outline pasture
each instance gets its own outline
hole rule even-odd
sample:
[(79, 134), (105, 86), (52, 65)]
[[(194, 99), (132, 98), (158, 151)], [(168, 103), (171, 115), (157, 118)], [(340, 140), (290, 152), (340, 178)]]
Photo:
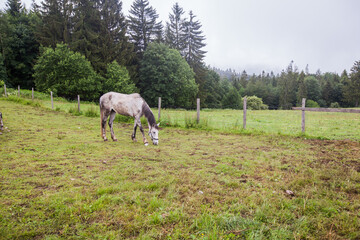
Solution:
[[(165, 127), (160, 133), (158, 146), (144, 146), (141, 141), (135, 143), (131, 142), (132, 123), (117, 123), (114, 130), (119, 142), (104, 142), (100, 136), (100, 119), (81, 116), (74, 116), (64, 111), (55, 111), (40, 107), (27, 106), (10, 101), (0, 100), (0, 110), (4, 116), (4, 124), (7, 128), (0, 137), (0, 224), (0, 239), (356, 239), (360, 238), (360, 149), (359, 136), (350, 135), (359, 131), (358, 127), (348, 131), (352, 140), (320, 140), (286, 136), (277, 130), (272, 134), (254, 134), (230, 128), (222, 129), (216, 122), (218, 117), (206, 116), (206, 110), (201, 115), (208, 119), (206, 124), (217, 131)], [(271, 121), (258, 116), (260, 126), (266, 125), (263, 121)], [(300, 112), (294, 111), (299, 122), (296, 126), (300, 129)], [(161, 116), (169, 115), (174, 120), (169, 109), (169, 113), (163, 112)], [(236, 127), (236, 122), (228, 124)]]

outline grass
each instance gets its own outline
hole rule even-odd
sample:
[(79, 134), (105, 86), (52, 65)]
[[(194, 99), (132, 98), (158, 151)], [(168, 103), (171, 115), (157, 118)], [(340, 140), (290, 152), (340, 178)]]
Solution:
[[(360, 239), (360, 197), (360, 142), (353, 141), (310, 140), (281, 135), (253, 134), (237, 134), (179, 128), (164, 128), (160, 133), (160, 145), (146, 147), (140, 142), (131, 142), (132, 123), (117, 123), (114, 130), (119, 142), (103, 142), (100, 136), (99, 118), (75, 116), (61, 110), (54, 111), (35, 105), (26, 105), (0, 99), (0, 108), (4, 116), (5, 129), (0, 137), (0, 239), (9, 239), (306, 239)], [(287, 189), (293, 191), (294, 195), (285, 194)], [(208, 118), (207, 126), (211, 125), (213, 118)]]
[[(222, 110), (212, 109), (202, 109), (200, 115), (200, 123), (196, 122), (196, 111), (189, 111), (180, 109), (176, 110), (172, 109), (161, 109), (161, 126), (191, 128), (207, 130), (217, 130), (221, 132), (248, 134), (265, 134), (295, 136), (317, 139), (338, 140), (342, 140), (346, 139), (360, 141), (360, 114), (350, 113), (306, 112), (306, 134), (301, 133), (301, 111), (289, 110), (247, 110), (247, 123), (246, 130), (243, 129), (243, 112), (240, 110), (234, 110), (226, 109)], [(97, 103), (81, 102), (80, 109), (80, 113), (78, 110), (77, 101), (67, 101), (61, 98), (55, 98), (54, 106), (55, 110), (70, 113), (76, 116), (83, 115), (90, 117), (99, 117), (99, 108)], [(17, 90), (11, 89), (8, 90), (10, 97), (6, 100), (19, 101), (26, 101), (28, 105), (36, 104), (45, 108), (51, 109), (51, 102), (49, 96), (43, 93), (35, 92), (35, 101), (31, 102), (31, 91), (27, 90), (21, 90), (21, 98), (16, 98)], [(118, 115), (115, 120), (119, 122), (131, 123), (133, 121), (131, 117), (126, 117)], [(156, 118), (158, 110), (153, 108), (153, 112)], [(145, 118), (141, 122), (146, 123)]]

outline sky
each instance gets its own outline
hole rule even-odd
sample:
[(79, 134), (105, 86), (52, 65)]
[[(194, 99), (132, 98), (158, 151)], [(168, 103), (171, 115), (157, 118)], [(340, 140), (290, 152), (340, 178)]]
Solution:
[[(230, 68), (238, 72), (245, 70), (249, 73), (261, 74), (261, 71), (279, 73), (293, 61), (300, 71), (305, 69), (307, 64), (310, 73), (314, 73), (319, 69), (323, 72), (334, 72), (341, 74), (345, 69), (349, 72), (355, 61), (360, 61), (360, 0), (354, 0), (176, 0), (172, 1), (166, 0), (149, 0), (150, 5), (155, 8), (163, 24), (168, 21), (172, 7), (176, 2), (184, 9), (186, 18), (191, 10), (201, 23), (207, 46), (203, 49), (207, 52), (204, 60), (207, 65), (225, 70)], [(123, 12), (127, 17), (133, 0), (123, 0)], [(27, 7), (31, 7), (31, 0), (21, 0)], [(5, 9), (5, 0), (1, 0), (0, 8)], [(38, 3), (42, 0), (36, 0)]]

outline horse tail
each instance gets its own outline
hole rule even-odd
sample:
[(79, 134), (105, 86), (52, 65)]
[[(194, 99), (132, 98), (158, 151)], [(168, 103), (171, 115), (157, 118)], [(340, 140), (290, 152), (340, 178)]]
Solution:
[(102, 124), (103, 120), (103, 116), (104, 118), (103, 113), (103, 111), (104, 113), (102, 104), (101, 99), (101, 97), (100, 100), (100, 104), (99, 102), (100, 110), (100, 122), (101, 136), (100, 134), (101, 138), (103, 135), (103, 131), (102, 126), (103, 128), (103, 122)]

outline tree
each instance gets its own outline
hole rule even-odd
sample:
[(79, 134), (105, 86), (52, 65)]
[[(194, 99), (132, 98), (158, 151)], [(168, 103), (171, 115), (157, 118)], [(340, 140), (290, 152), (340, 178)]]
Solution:
[(185, 54), (186, 42), (185, 44), (186, 32), (186, 20), (183, 16), (185, 12), (184, 11), (178, 4), (176, 2), (172, 8), (172, 13), (169, 14), (169, 19), (170, 21), (166, 23), (165, 43), (171, 48), (178, 50), (183, 57)]
[(204, 42), (205, 38), (201, 29), (202, 26), (198, 20), (195, 20), (196, 17), (191, 10), (189, 16), (189, 21), (186, 22), (186, 35), (185, 40), (186, 44), (185, 53), (185, 58), (188, 63), (195, 73), (195, 80), (199, 87), (199, 97), (204, 99), (204, 86), (206, 75), (206, 69), (203, 60), (205, 56), (206, 51), (202, 50), (206, 45)]
[(162, 34), (162, 25), (161, 21), (157, 23), (158, 15), (155, 9), (150, 6), (148, 0), (135, 0), (132, 5), (130, 10), (129, 21), (129, 32), (131, 41), (135, 44), (135, 51), (141, 56), (146, 49), (148, 45), (152, 42), (159, 41), (159, 38)]
[(195, 21), (196, 16), (194, 15), (192, 11), (190, 11), (189, 16), (189, 21), (186, 22), (186, 37), (185, 39), (186, 43), (185, 58), (191, 67), (195, 67), (198, 65), (202, 65), (203, 60), (206, 52), (201, 49), (207, 45), (204, 43), (205, 39), (206, 38), (202, 35), (203, 33), (201, 29), (202, 26), (198, 20)]
[[(4, 84), (5, 83), (7, 79), (6, 68), (4, 64), (4, 59), (1, 53), (0, 54), (0, 82), (1, 80)], [(2, 87), (1, 85), (0, 87)]]
[(292, 88), (291, 84), (288, 80), (284, 71), (283, 70), (278, 81), (279, 93), (279, 104), (280, 108), (285, 109), (289, 109), (292, 107), (291, 98), (292, 100), (291, 94)]
[(223, 108), (232, 109), (241, 109), (242, 107), (241, 95), (239, 93), (235, 88), (231, 86), (229, 91), (224, 97), (222, 101), (222, 106)]
[(95, 71), (99, 72), (100, 71), (107, 67), (103, 63), (103, 59), (101, 55), (101, 48), (104, 47), (100, 37), (101, 31), (101, 27), (100, 14), (96, 7), (97, 2), (94, 0), (74, 0), (74, 27), (72, 36), (72, 40), (70, 46), (72, 50), (80, 53), (86, 57), (91, 63)]
[(325, 101), (326, 105), (326, 106), (330, 106), (331, 103), (336, 101), (332, 101), (333, 94), (334, 90), (330, 81), (326, 81), (325, 85), (322, 90), (322, 93), (321, 98)]
[(102, 92), (104, 93), (112, 91), (129, 94), (132, 93), (137, 92), (135, 85), (131, 80), (129, 74), (127, 70), (124, 66), (120, 66), (116, 61), (113, 61), (113, 62), (107, 65), (107, 69), (106, 78), (103, 84), (102, 88)]
[(316, 102), (320, 99), (321, 94), (321, 90), (319, 82), (314, 76), (308, 76), (304, 79), (307, 91), (307, 98), (308, 100), (312, 100)]
[(83, 56), (79, 53), (72, 52), (65, 44), (57, 44), (56, 49), (48, 48), (44, 48), (43, 52), (39, 58), (37, 63), (34, 67), (35, 72), (34, 74), (36, 87), (38, 91), (47, 92), (52, 91), (57, 95), (71, 99), (79, 95), (85, 100), (93, 100), (98, 99), (100, 90), (99, 78), (91, 66), (90, 62)]
[(351, 69), (350, 76), (344, 88), (344, 95), (345, 101), (346, 101), (356, 107), (360, 106), (359, 105), (360, 97), (360, 61), (356, 61)]
[(20, 17), (20, 15), (23, 11), (24, 9), (22, 5), (20, 0), (7, 0), (6, 6), (8, 7), (7, 9), (7, 13), (11, 16), (16, 18)]
[(33, 78), (32, 78), (34, 62), (38, 55), (38, 48), (39, 46), (34, 36), (34, 30), (31, 21), (30, 12), (29, 14), (25, 8), (24, 9), (18, 0), (8, 0), (7, 4), (9, 8), (6, 10), (6, 14), (1, 13), (0, 42), (1, 52), (4, 58), (4, 62), (7, 72), (8, 77), (7, 82), (8, 86), (13, 87), (20, 85), (24, 88), (31, 88), (33, 85)]
[(122, 2), (118, 0), (99, 0), (97, 6), (100, 13), (100, 19), (101, 25), (99, 37), (101, 43), (100, 50), (99, 54), (102, 61), (99, 64), (100, 73), (103, 73), (107, 65), (111, 63), (115, 60), (122, 66), (128, 66), (131, 70), (135, 56), (133, 52), (133, 46), (126, 35), (127, 31), (127, 27), (126, 20), (122, 12)]
[(72, 25), (73, 5), (69, 0), (45, 0), (41, 2), (41, 7), (39, 11), (41, 18), (41, 22), (39, 22), (36, 36), (38, 40), (43, 46), (55, 48), (57, 43), (63, 43), (70, 44), (71, 40), (70, 32), (72, 31)]
[(298, 71), (297, 67), (293, 65), (294, 63), (292, 60), (285, 71), (282, 71), (281, 75), (278, 81), (279, 95), (279, 103), (281, 108), (284, 109), (289, 109), (293, 106), (295, 106), (297, 101), (297, 97), (296, 93), (297, 87)]
[(177, 50), (171, 49), (164, 44), (150, 43), (144, 54), (143, 60), (141, 61), (140, 74), (140, 86), (142, 95), (151, 106), (156, 105), (158, 97), (162, 97), (162, 105), (165, 107), (178, 107), (189, 108), (193, 107), (198, 89), (194, 77), (194, 73), (190, 67)]
[(245, 88), (247, 87), (248, 80), (248, 76), (245, 70), (241, 73), (240, 79), (240, 83), (244, 89)]
[(302, 104), (302, 99), (307, 97), (307, 88), (305, 82), (305, 75), (304, 71), (302, 71), (299, 76), (298, 79), (298, 85), (297, 100), (297, 104), (300, 105)]
[(202, 107), (213, 108), (221, 108), (221, 104), (222, 96), (220, 91), (218, 90), (221, 88), (220, 83), (220, 76), (214, 70), (208, 69), (204, 86), (204, 92), (205, 98), (201, 100), (202, 106)]

